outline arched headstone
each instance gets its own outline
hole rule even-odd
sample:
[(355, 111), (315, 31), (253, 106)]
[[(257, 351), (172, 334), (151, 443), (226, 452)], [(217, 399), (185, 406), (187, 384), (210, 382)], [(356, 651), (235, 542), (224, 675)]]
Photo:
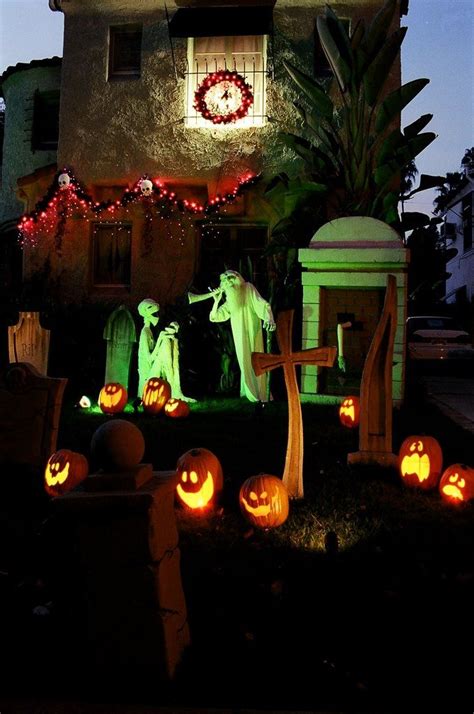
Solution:
[(26, 362), (30, 364), (42, 375), (47, 375), (48, 362), (50, 338), (50, 331), (45, 329), (40, 325), (39, 312), (20, 312), (17, 324), (8, 327), (9, 359), (10, 363)]
[(128, 389), (133, 344), (137, 341), (135, 324), (132, 316), (128, 309), (124, 305), (120, 305), (108, 318), (104, 331), (103, 336), (107, 343), (106, 361), (105, 378), (104, 383), (117, 382)]

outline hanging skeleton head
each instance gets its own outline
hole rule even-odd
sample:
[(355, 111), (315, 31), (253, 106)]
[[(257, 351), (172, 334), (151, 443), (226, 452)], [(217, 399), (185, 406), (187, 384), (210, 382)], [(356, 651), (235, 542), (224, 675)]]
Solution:
[(70, 177), (67, 173), (63, 173), (59, 175), (58, 180), (58, 184), (60, 189), (63, 190), (69, 187), (70, 183)]
[(145, 323), (148, 322), (155, 326), (157, 325), (158, 321), (159, 304), (152, 299), (146, 298), (140, 302), (137, 309), (140, 316), (144, 319)]
[(153, 184), (151, 180), (147, 179), (142, 179), (139, 184), (140, 189), (143, 195), (146, 196), (150, 196), (153, 190)]

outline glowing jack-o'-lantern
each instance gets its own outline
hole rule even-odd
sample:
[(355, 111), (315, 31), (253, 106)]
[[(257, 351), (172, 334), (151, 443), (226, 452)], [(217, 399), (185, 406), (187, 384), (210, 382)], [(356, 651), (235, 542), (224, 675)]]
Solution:
[(429, 490), (437, 487), (441, 475), (442, 467), (442, 451), (438, 442), (434, 437), (424, 436), (411, 436), (404, 440), (400, 448), (398, 461), (400, 474), (404, 483), (409, 487), (418, 488), (424, 490)]
[(287, 491), (281, 479), (275, 476), (266, 474), (262, 474), (248, 478), (242, 485), (239, 494), (240, 507), (244, 516), (251, 524), (260, 528), (268, 529), (280, 526), (286, 521), (289, 511), (289, 500)]
[(339, 409), (339, 418), (342, 425), (351, 428), (358, 426), (360, 418), (360, 399), (356, 396), (350, 396), (343, 399)]
[(128, 396), (125, 387), (118, 383), (107, 383), (102, 389), (99, 395), (99, 406), (103, 413), (108, 414), (114, 414), (122, 412), (127, 403)]
[(166, 380), (156, 377), (151, 377), (146, 382), (143, 390), (142, 401), (144, 411), (149, 414), (158, 414), (163, 408), (171, 396), (171, 386)]
[(52, 496), (58, 496), (69, 491), (79, 484), (88, 474), (89, 468), (87, 459), (83, 455), (66, 449), (62, 449), (52, 454), (47, 463), (44, 474), (44, 486), (47, 493)]
[(458, 504), (469, 501), (474, 498), (474, 469), (463, 464), (458, 463), (448, 467), (444, 472), (440, 480), (439, 489), (442, 499), (446, 502), (453, 504)]
[(193, 511), (205, 509), (215, 506), (223, 487), (223, 477), (221, 464), (216, 456), (210, 451), (204, 448), (195, 448), (185, 453), (179, 458), (176, 469), (178, 478), (177, 495), (180, 502)]
[(190, 407), (185, 401), (178, 399), (171, 398), (165, 403), (164, 411), (166, 415), (172, 418), (176, 418), (187, 417), (190, 412)]

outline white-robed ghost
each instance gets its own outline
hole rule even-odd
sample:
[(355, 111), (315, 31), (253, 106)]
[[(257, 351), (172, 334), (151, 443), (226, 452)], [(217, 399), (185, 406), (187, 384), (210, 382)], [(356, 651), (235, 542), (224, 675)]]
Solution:
[(138, 312), (145, 322), (140, 334), (138, 350), (138, 371), (139, 375), (138, 396), (142, 396), (145, 383), (151, 376), (156, 376), (151, 374), (154, 358), (155, 338), (150, 325), (157, 326), (158, 320), (159, 305), (154, 299), (146, 298), (139, 303), (138, 308)]
[[(262, 320), (265, 330), (272, 331), (276, 328), (270, 304), (265, 300), (251, 283), (245, 281), (237, 271), (228, 270), (220, 276), (220, 288), (214, 292), (214, 303), (209, 318), (211, 322), (223, 322), (230, 319), (235, 348), (241, 374), (240, 391), (240, 396), (244, 396), (252, 402), (267, 401), (267, 393), (266, 386), (268, 375), (256, 376), (251, 363), (251, 352), (264, 352), (264, 346), (262, 328)], [(222, 295), (225, 295), (225, 302), (219, 305)]]

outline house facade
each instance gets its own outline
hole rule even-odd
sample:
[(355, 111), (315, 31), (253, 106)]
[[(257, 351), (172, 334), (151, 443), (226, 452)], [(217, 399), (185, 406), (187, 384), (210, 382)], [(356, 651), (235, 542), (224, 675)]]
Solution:
[(456, 249), (457, 253), (447, 264), (446, 269), (450, 275), (447, 279), (445, 288), (446, 302), (451, 303), (465, 303), (474, 301), (474, 167), (471, 162), (463, 167), (464, 177), (463, 186), (447, 207), (444, 218), (444, 222), (441, 227), (442, 236), (450, 248)]
[[(324, 78), (328, 72), (315, 29), (316, 16), (324, 10), (324, 0), (288, 0), (230, 3), (193, 2), (170, 4), (155, 0), (127, 1), (115, 0), (50, 0), (50, 9), (65, 13), (63, 65), (44, 67), (56, 91), (60, 75), (60, 97), (57, 148), (41, 149), (35, 160), (9, 167), (9, 178), (2, 190), (10, 192), (8, 220), (19, 219), (21, 214), (36, 211), (33, 230), (24, 242), (23, 273), (27, 280), (44, 270), (45, 260), (63, 302), (102, 301), (134, 307), (146, 296), (169, 305), (191, 288), (202, 292), (217, 284), (219, 273), (226, 268), (241, 269), (249, 279), (264, 287), (266, 264), (262, 255), (274, 216), (263, 196), (265, 181), (282, 172), (297, 173), (299, 159), (279, 140), (281, 131), (300, 131), (299, 115), (293, 104), (298, 95), (282, 64), (286, 59), (315, 77)], [(37, 92), (24, 78), (37, 69), (14, 71), (3, 80), (7, 108), (6, 145), (10, 141), (9, 114), (18, 103), (17, 92)], [(370, 19), (383, 3), (379, 0), (332, 2), (335, 12), (350, 23), (361, 17)], [(73, 190), (57, 191), (61, 172), (73, 178)], [(400, 80), (398, 67), (390, 81), (396, 87)], [(152, 181), (152, 191), (146, 195), (146, 181)], [(196, 90), (205, 105), (196, 101)]]

